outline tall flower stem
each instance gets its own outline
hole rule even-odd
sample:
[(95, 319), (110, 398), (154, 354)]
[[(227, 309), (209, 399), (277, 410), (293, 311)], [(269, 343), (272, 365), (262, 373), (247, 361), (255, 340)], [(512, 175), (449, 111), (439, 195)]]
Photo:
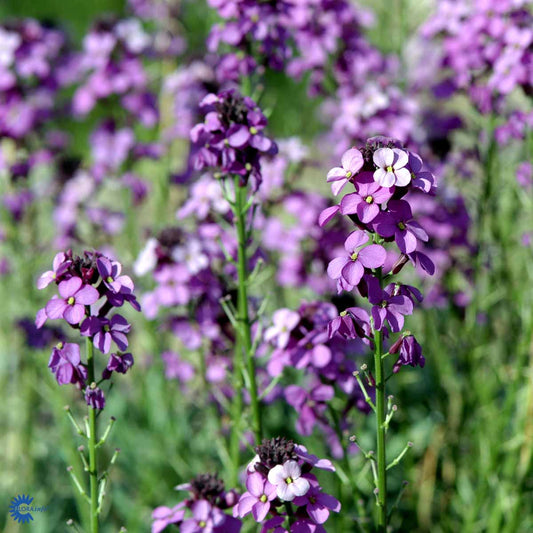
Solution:
[[(88, 405), (89, 431), (88, 439), (89, 459), (90, 495), (90, 515), (91, 533), (98, 533), (99, 529), (98, 518), (98, 475), (96, 453), (97, 438), (96, 417), (96, 410)], [(94, 348), (91, 340), (88, 336), (86, 344), (87, 356), (87, 370), (89, 387), (94, 381)]]
[(245, 383), (249, 391), (251, 405), (253, 430), (256, 442), (260, 443), (262, 439), (262, 421), (256, 381), (254, 355), (252, 351), (252, 339), (248, 305), (248, 289), (249, 275), (247, 263), (247, 239), (246, 219), (249, 208), (247, 204), (247, 187), (240, 184), (240, 177), (236, 175), (234, 180), (235, 190), (235, 202), (233, 208), (237, 237), (237, 271), (238, 275), (237, 300), (237, 333), (234, 369), (236, 395), (234, 400), (232, 416), (233, 428), (231, 450), (235, 465), (238, 461), (238, 448), (240, 437), (240, 425), (238, 421), (242, 416), (242, 406), (243, 370), (245, 369), (248, 378)]
[(386, 470), (385, 413), (386, 400), (384, 372), (382, 356), (382, 336), (381, 331), (374, 331), (374, 337), (375, 349), (374, 354), (376, 389), (376, 419), (377, 441), (377, 465), (378, 483), (377, 487), (378, 491), (377, 495), (378, 509), (378, 526), (377, 531), (381, 533), (386, 531), (387, 521), (387, 487)]
[(254, 354), (252, 352), (252, 340), (248, 304), (248, 288), (249, 274), (247, 264), (247, 255), (246, 251), (247, 245), (246, 216), (249, 210), (246, 206), (247, 196), (247, 188), (239, 183), (239, 177), (235, 177), (235, 207), (238, 250), (238, 289), (237, 318), (241, 340), (241, 354), (244, 358), (244, 362), (249, 380), (248, 386), (251, 399), (253, 430), (256, 438), (256, 442), (260, 443), (262, 439), (262, 422), (256, 382)]
[[(387, 526), (387, 488), (386, 465), (386, 405), (385, 382), (383, 359), (382, 338), (382, 334), (380, 330), (374, 330), (374, 356), (376, 399), (376, 412), (377, 452), (377, 495), (378, 517), (377, 529), (378, 533), (385, 533)], [(378, 273), (381, 288), (382, 283), (381, 268)]]

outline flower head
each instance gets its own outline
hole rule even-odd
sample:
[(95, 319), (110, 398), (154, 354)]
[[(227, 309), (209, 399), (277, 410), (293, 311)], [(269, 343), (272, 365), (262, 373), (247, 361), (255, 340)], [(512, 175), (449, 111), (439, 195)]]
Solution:
[(87, 378), (87, 369), (81, 364), (80, 349), (78, 345), (73, 343), (59, 343), (53, 350), (48, 365), (53, 374), (54, 374), (59, 385), (70, 384), (74, 384), (79, 388), (83, 387)]
[(328, 274), (332, 279), (337, 280), (341, 277), (348, 285), (357, 286), (364, 274), (366, 268), (374, 269), (383, 266), (386, 258), (386, 254), (385, 250), (382, 246), (374, 244), (361, 248), (369, 239), (368, 235), (361, 231), (354, 231), (346, 240), (344, 245), (347, 255), (333, 259), (329, 264), (327, 270)]
[(359, 150), (355, 148), (351, 148), (342, 155), (341, 162), (342, 167), (335, 167), (328, 172), (327, 177), (327, 182), (333, 182), (332, 187), (332, 193), (336, 196), (344, 187), (359, 171), (363, 167), (364, 161), (363, 156)]
[(58, 287), (60, 298), (54, 298), (49, 301), (45, 308), (48, 318), (53, 319), (64, 318), (68, 323), (73, 325), (78, 324), (84, 317), (86, 313), (85, 307), (94, 303), (99, 299), (99, 293), (95, 288), (89, 285), (84, 285), (82, 279), (77, 277), (73, 277), (61, 282)]
[(380, 148), (374, 152), (373, 161), (377, 168), (374, 172), (373, 176), (375, 182), (379, 183), (382, 187), (405, 186), (409, 184), (411, 180), (411, 174), (407, 168), (405, 168), (408, 162), (408, 154), (403, 150), (396, 148)]
[(310, 484), (308, 480), (302, 477), (301, 469), (297, 461), (291, 460), (281, 465), (277, 465), (268, 472), (268, 481), (276, 487), (276, 495), (283, 501), (292, 501), (295, 497), (304, 495), (310, 489)]

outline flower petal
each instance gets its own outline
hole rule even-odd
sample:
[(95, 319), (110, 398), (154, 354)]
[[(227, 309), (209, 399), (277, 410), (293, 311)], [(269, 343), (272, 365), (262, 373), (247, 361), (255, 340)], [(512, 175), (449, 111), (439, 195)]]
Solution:
[(348, 150), (342, 155), (341, 162), (343, 168), (352, 173), (352, 175), (356, 174), (362, 167), (364, 163), (363, 157), (360, 151), (356, 147)]
[(344, 267), (341, 272), (343, 277), (349, 284), (354, 286), (358, 285), (364, 273), (364, 268), (362, 264), (358, 261), (349, 261)]
[(285, 484), (285, 473), (282, 465), (276, 465), (269, 471), (268, 476), (268, 481), (272, 484), (277, 486), (281, 484)]
[(66, 299), (72, 296), (79, 290), (82, 285), (82, 280), (77, 277), (73, 277), (68, 280), (62, 281), (58, 286), (58, 291), (62, 298)]
[(291, 492), (296, 496), (301, 496), (305, 495), (308, 491), (310, 487), (309, 481), (306, 478), (300, 477), (294, 480), (290, 485)]
[(328, 265), (327, 270), (328, 276), (334, 280), (340, 278), (342, 274), (342, 270), (347, 263), (349, 262), (349, 258), (345, 257), (337, 257), (331, 261)]
[(358, 258), (364, 267), (369, 268), (378, 268), (384, 265), (386, 258), (386, 250), (382, 246), (378, 245), (372, 244), (360, 250)]

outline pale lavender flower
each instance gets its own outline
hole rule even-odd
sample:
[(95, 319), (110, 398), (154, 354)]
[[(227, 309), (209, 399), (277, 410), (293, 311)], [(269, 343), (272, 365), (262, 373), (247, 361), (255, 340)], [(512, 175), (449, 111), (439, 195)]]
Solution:
[(93, 287), (89, 285), (84, 285), (81, 279), (77, 277), (73, 277), (68, 280), (62, 281), (58, 286), (60, 297), (55, 297), (48, 302), (45, 308), (48, 318), (53, 319), (64, 318), (69, 324), (76, 325), (82, 320), (85, 315), (85, 307), (94, 303), (98, 300), (99, 296), (98, 291)]
[(344, 153), (341, 158), (341, 163), (342, 167), (335, 167), (328, 172), (327, 177), (327, 182), (333, 182), (331, 187), (332, 189), (332, 193), (336, 196), (344, 187), (359, 171), (363, 167), (364, 161), (363, 156), (359, 150), (355, 148), (351, 148)]
[(405, 168), (408, 162), (408, 154), (403, 150), (396, 148), (380, 148), (373, 153), (373, 162), (378, 168), (374, 172), (373, 177), (375, 182), (379, 183), (382, 187), (405, 186), (409, 184), (411, 180), (411, 174), (407, 168)]
[(262, 522), (265, 518), (269, 511), (271, 506), (270, 502), (276, 498), (276, 487), (267, 480), (259, 473), (252, 473), (247, 476), (246, 483), (247, 492), (242, 495), (237, 505), (234, 509), (234, 514), (242, 518), (251, 512), (256, 522)]
[(373, 244), (357, 250), (368, 241), (369, 237), (362, 231), (356, 230), (347, 238), (344, 245), (347, 255), (333, 259), (329, 264), (327, 270), (329, 276), (335, 280), (342, 278), (348, 285), (355, 286), (360, 282), (366, 268), (374, 269), (383, 266), (386, 258), (386, 251), (382, 246)]
[(297, 461), (290, 460), (281, 465), (276, 465), (268, 472), (268, 481), (276, 487), (277, 496), (283, 501), (292, 501), (295, 497), (305, 495), (310, 487), (310, 483), (306, 478), (302, 477), (301, 468)]
[(273, 318), (273, 325), (266, 330), (264, 337), (265, 341), (269, 342), (275, 339), (276, 341), (276, 346), (281, 349), (286, 347), (289, 341), (291, 331), (297, 326), (300, 320), (300, 317), (298, 313), (285, 308), (274, 311)]

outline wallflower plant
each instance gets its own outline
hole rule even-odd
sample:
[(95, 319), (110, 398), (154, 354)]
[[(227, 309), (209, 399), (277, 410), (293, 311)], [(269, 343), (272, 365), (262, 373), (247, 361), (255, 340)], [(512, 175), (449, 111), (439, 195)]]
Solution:
[[(82, 256), (76, 256), (69, 250), (56, 254), (53, 263), (53, 270), (43, 273), (37, 281), (37, 287), (42, 290), (54, 282), (60, 295), (54, 295), (36, 317), (36, 326), (41, 329), (47, 320), (64, 320), (72, 330), (86, 339), (86, 358), (82, 360), (79, 343), (60, 341), (53, 349), (48, 366), (60, 385), (72, 384), (81, 392), (88, 409), (88, 415), (85, 421), (85, 429), (81, 428), (69, 407), (65, 408), (68, 416), (78, 434), (85, 438), (88, 444), (88, 461), (82, 445), (78, 449), (85, 470), (89, 475), (89, 493), (85, 490), (70, 466), (69, 472), (77, 489), (88, 503), (90, 510), (90, 533), (97, 533), (99, 529), (99, 518), (107, 484), (109, 467), (103, 472), (98, 471), (97, 449), (104, 444), (115, 421), (113, 416), (100, 439), (97, 430), (97, 415), (105, 408), (105, 397), (103, 385), (112, 378), (114, 373), (126, 374), (134, 363), (132, 353), (126, 352), (131, 326), (125, 318), (115, 311), (127, 302), (137, 311), (141, 310), (134, 293), (134, 284), (129, 276), (121, 275), (121, 264), (97, 252), (85, 251)], [(104, 355), (110, 354), (99, 378), (97, 374), (97, 364), (94, 347)], [(109, 466), (115, 462), (118, 452), (118, 448), (111, 459)], [(112, 349), (113, 342), (118, 349)]]

